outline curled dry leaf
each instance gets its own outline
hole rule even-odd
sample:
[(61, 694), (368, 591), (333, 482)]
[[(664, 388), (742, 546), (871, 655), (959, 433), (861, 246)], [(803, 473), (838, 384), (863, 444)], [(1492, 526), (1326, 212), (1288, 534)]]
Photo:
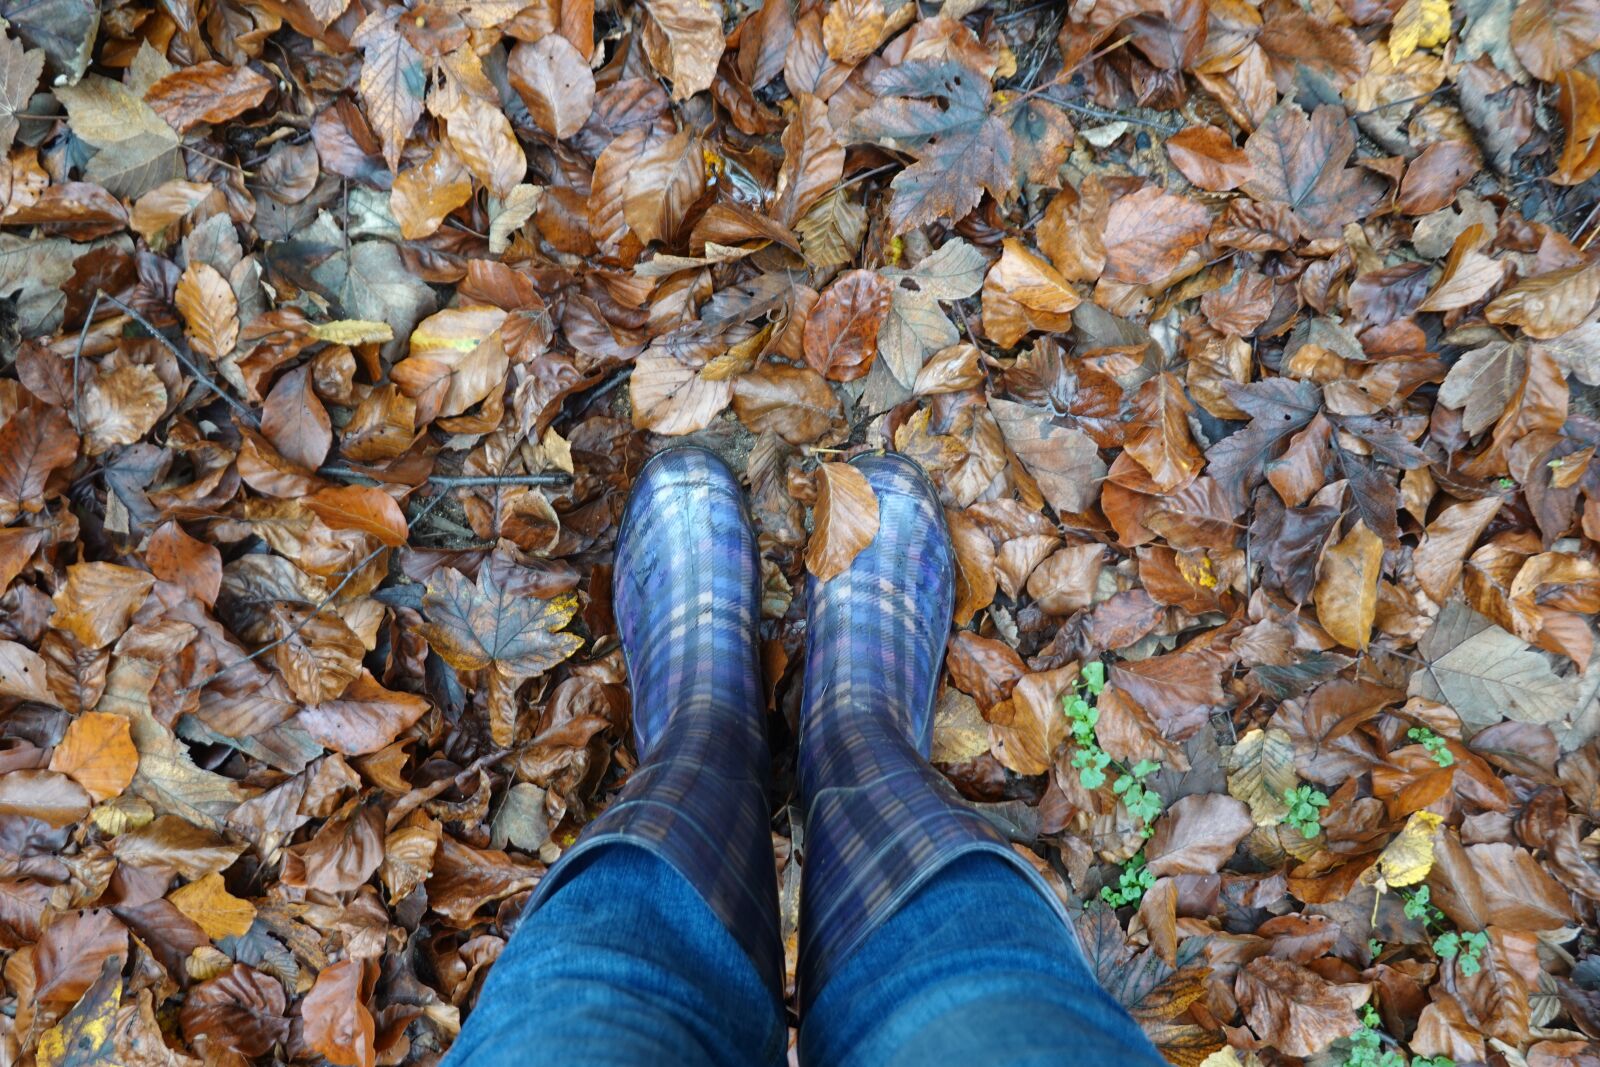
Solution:
[(1080, 297), (1054, 268), (1015, 239), (1004, 240), (1002, 256), (988, 271), (982, 289), (982, 320), (985, 333), (1000, 346), (1013, 348), (1029, 331), (1059, 332), (1071, 326), (1071, 312), (1080, 302)]
[(818, 468), (817, 499), (814, 508), (814, 527), (805, 552), (806, 569), (819, 580), (825, 582), (846, 571), (856, 556), (870, 544), (876, 535), (878, 524), (878, 505), (876, 497), (865, 476), (853, 466), (843, 463), (825, 463)]

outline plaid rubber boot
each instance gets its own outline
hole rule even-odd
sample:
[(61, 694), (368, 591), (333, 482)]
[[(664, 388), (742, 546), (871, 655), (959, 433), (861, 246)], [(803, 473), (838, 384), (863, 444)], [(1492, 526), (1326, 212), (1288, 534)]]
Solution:
[(776, 997), (782, 987), (776, 873), (765, 784), (769, 771), (758, 654), (759, 580), (758, 549), (737, 479), (715, 453), (681, 445), (654, 455), (635, 482), (618, 532), (613, 581), (614, 613), (632, 687), (634, 738), (640, 764), (618, 797), (549, 872), (529, 906), (535, 907), (559, 886), (580, 857), (610, 845), (629, 844), (656, 854), (686, 878), (747, 952)]
[(899, 455), (878, 453), (853, 460), (876, 493), (879, 511), (878, 535), (845, 572), (825, 583), (810, 581), (799, 768), (806, 822), (800, 926), (799, 994), (808, 1004), (844, 959), (922, 885), (957, 858), (975, 851), (991, 852), (1015, 865), (1067, 921), (1066, 912), (1037, 872), (1013, 852), (1003, 833), (957, 795), (952, 785), (929, 764), (936, 693), (952, 612), (954, 561), (943, 513), (933, 487), (915, 463)]

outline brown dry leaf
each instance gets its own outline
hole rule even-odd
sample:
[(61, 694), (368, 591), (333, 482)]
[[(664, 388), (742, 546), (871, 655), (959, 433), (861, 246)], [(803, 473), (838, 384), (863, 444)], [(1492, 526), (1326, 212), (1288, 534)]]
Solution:
[(734, 380), (705, 376), (703, 369), (690, 366), (671, 353), (647, 353), (639, 356), (629, 383), (634, 425), (668, 435), (683, 435), (703, 429), (731, 402), (734, 391)]
[(993, 542), (981, 528), (962, 512), (947, 511), (946, 516), (956, 563), (956, 598), (954, 617), (956, 625), (965, 626), (977, 612), (987, 607), (993, 602), (997, 588), (994, 564), (995, 554)]
[(309, 363), (282, 375), (267, 396), (261, 421), (261, 432), (280, 455), (305, 471), (313, 471), (322, 464), (332, 444), (332, 425), (325, 407), (315, 391)]
[(512, 85), (541, 129), (557, 139), (570, 138), (581, 129), (591, 113), (595, 97), (595, 79), (584, 56), (561, 34), (549, 34), (532, 43), (520, 42), (512, 49), (508, 58), (508, 73)]
[(67, 579), (53, 597), (56, 612), (51, 621), (52, 627), (68, 632), (84, 646), (93, 649), (102, 648), (112, 643), (126, 630), (135, 611), (143, 604), (155, 581), (151, 574), (110, 563), (92, 562), (75, 564), (67, 568)]
[(1417, 311), (1446, 311), (1471, 306), (1485, 297), (1498, 286), (1505, 276), (1505, 264), (1491, 258), (1479, 251), (1489, 237), (1480, 223), (1465, 228), (1455, 240), (1439, 280), (1421, 303), (1417, 305)]
[(1019, 775), (1043, 774), (1051, 768), (1056, 752), (1068, 737), (1068, 721), (1061, 711), (1063, 695), (1070, 692), (1079, 672), (1075, 663), (1059, 669), (1026, 676), (1018, 680), (1009, 698), (988, 709), (984, 716), (990, 724), (993, 753), (1000, 763)]
[(1202, 203), (1165, 192), (1154, 186), (1147, 186), (1130, 195), (1114, 200), (1107, 217), (1105, 232), (1105, 277), (1134, 284), (1156, 284), (1171, 275), (1188, 252), (1204, 240), (1210, 225), (1210, 215)]
[(1254, 830), (1255, 824), (1246, 805), (1233, 797), (1216, 794), (1198, 794), (1181, 797), (1159, 817), (1146, 850), (1149, 871), (1157, 877), (1184, 874), (1215, 874), (1232, 855), (1239, 843)]
[(92, 456), (99, 455), (117, 446), (128, 445), (140, 440), (154, 427), (167, 408), (168, 396), (165, 387), (154, 370), (145, 366), (126, 364), (91, 380), (83, 388), (79, 411), (85, 453)]
[(364, 962), (347, 958), (322, 969), (301, 1005), (301, 1015), (305, 1022), (305, 1041), (311, 1048), (341, 1067), (374, 1067), (376, 1060), (375, 1041), (376, 1023), (366, 1004), (370, 994)]
[(43, 505), (43, 496), (52, 473), (76, 460), (80, 442), (66, 413), (60, 409), (29, 403), (17, 410), (0, 428), (0, 453), (8, 457), (8, 461), (0, 466), (0, 513), (10, 522), (20, 512), (37, 513)]
[(768, 363), (734, 380), (733, 408), (741, 423), (757, 434), (770, 430), (793, 445), (815, 442), (843, 423), (843, 410), (839, 399), (823, 378), (812, 369), (777, 363)]
[(650, 17), (644, 37), (645, 48), (656, 71), (673, 83), (673, 99), (683, 100), (710, 87), (724, 48), (720, 8), (706, 0), (643, 0), (643, 5)]
[(429, 702), (420, 696), (386, 689), (364, 668), (338, 699), (301, 709), (297, 718), (299, 725), (321, 744), (346, 756), (366, 755), (383, 749), (429, 710)]
[(1579, 185), (1600, 172), (1600, 81), (1582, 69), (1563, 70), (1557, 79), (1561, 94), (1558, 101), (1563, 124), (1567, 132), (1567, 139), (1555, 172), (1551, 176), (1551, 181), (1565, 185)]
[(238, 301), (228, 281), (210, 264), (197, 261), (189, 264), (177, 284), (174, 301), (185, 322), (185, 333), (194, 349), (213, 360), (222, 360), (233, 352), (239, 337)]
[(389, 200), (389, 208), (400, 228), (401, 236), (408, 240), (418, 240), (436, 233), (449, 214), (468, 202), (472, 196), (471, 175), (449, 147), (440, 144), (419, 167), (408, 167), (396, 176)]
[(146, 561), (157, 578), (183, 587), (205, 604), (214, 606), (221, 587), (223, 568), (221, 554), (217, 548), (189, 536), (179, 524), (171, 520), (157, 529), (151, 536), (146, 546)]
[(853, 466), (843, 463), (825, 463), (818, 467), (817, 497), (813, 512), (813, 531), (806, 547), (805, 568), (820, 581), (827, 581), (848, 569), (855, 557), (870, 544), (876, 535), (878, 524), (878, 502), (865, 476)]
[(1531, 338), (1546, 339), (1557, 337), (1577, 327), (1600, 299), (1600, 269), (1592, 265), (1580, 265), (1524, 279), (1513, 285), (1490, 302), (1484, 314), (1493, 323), (1519, 325)]
[(1238, 973), (1233, 990), (1249, 1026), (1263, 1040), (1290, 1056), (1309, 1056), (1322, 1052), (1336, 1041), (1353, 1033), (1360, 1025), (1356, 1010), (1371, 997), (1371, 989), (1364, 983), (1333, 983), (1306, 967), (1275, 957), (1262, 957), (1250, 961)]
[(1562, 72), (1576, 68), (1585, 58), (1600, 48), (1600, 5), (1590, 0), (1527, 0), (1514, 6), (1510, 22), (1510, 41), (1517, 58), (1534, 75), (1544, 82), (1555, 82)]
[(1165, 146), (1169, 157), (1185, 178), (1198, 187), (1213, 192), (1222, 192), (1235, 189), (1252, 175), (1251, 161), (1226, 133), (1213, 125), (1189, 126), (1168, 138)]
[(166, 898), (180, 911), (203, 929), (207, 936), (215, 940), (231, 937), (241, 937), (248, 933), (256, 915), (256, 908), (248, 901), (229, 894), (221, 874), (213, 872), (173, 890)]
[(1328, 633), (1346, 647), (1365, 650), (1370, 638), (1378, 600), (1378, 585), (1383, 559), (1383, 542), (1359, 519), (1347, 535), (1336, 544), (1329, 545), (1323, 553), (1313, 597), (1319, 622)]
[(1086, 511), (1098, 496), (1099, 484), (1107, 469), (1093, 440), (1081, 430), (1061, 425), (1047, 410), (1000, 399), (991, 399), (989, 407), (1009, 447), (1038, 484), (1047, 501), (1059, 512), (1066, 514)]
[(364, 53), (358, 89), (366, 106), (366, 116), (381, 141), (382, 154), (391, 171), (398, 173), (401, 151), (412, 129), (422, 114), (424, 105), (423, 95), (427, 80), (422, 55), (397, 25), (406, 12), (397, 7), (368, 14), (349, 40)]
[(0, 695), (47, 704), (59, 703), (51, 694), (47, 684), (48, 667), (42, 656), (23, 645), (12, 641), (0, 641)]
[(1425, 215), (1439, 210), (1452, 202), (1461, 188), (1481, 170), (1482, 162), (1475, 147), (1469, 141), (1445, 140), (1428, 145), (1408, 166), (1400, 188), (1397, 204), (1402, 211), (1415, 215)]
[(272, 89), (272, 82), (247, 66), (234, 66), (208, 61), (178, 68), (155, 83), (144, 93), (146, 102), (179, 133), (186, 133), (201, 123), (216, 124), (234, 118), (261, 104)]
[(1157, 489), (1169, 492), (1192, 481), (1203, 465), (1201, 453), (1195, 444), (1188, 423), (1188, 415), (1195, 409), (1185, 395), (1183, 385), (1173, 374), (1163, 373), (1144, 383), (1134, 401), (1140, 416), (1125, 442), (1126, 454), (1144, 468)]
[(984, 280), (982, 291), (982, 318), (984, 331), (995, 343), (1007, 348), (1013, 347), (1030, 331), (1058, 332), (1071, 327), (1072, 311), (1080, 302), (1080, 297), (1051, 265), (1013, 238), (1003, 241), (1003, 255), (990, 269)]
[(1287, 732), (1276, 728), (1256, 728), (1241, 736), (1230, 757), (1227, 784), (1229, 794), (1249, 805), (1255, 824), (1261, 827), (1277, 826), (1289, 811), (1284, 795), (1299, 784), (1295, 768), (1293, 739)]
[(393, 496), (376, 487), (360, 486), (344, 486), (323, 489), (304, 500), (305, 505), (331, 529), (360, 531), (391, 547), (404, 546), (408, 537), (408, 526), (403, 512)]
[(803, 342), (806, 362), (817, 373), (836, 381), (847, 381), (866, 376), (878, 352), (878, 333), (889, 313), (891, 288), (886, 280), (871, 270), (854, 270), (844, 274), (823, 292), (806, 319)]
[(822, 22), (822, 37), (829, 57), (839, 63), (852, 66), (862, 61), (875, 50), (886, 27), (887, 15), (882, 0), (832, 0)]
[(131, 783), (137, 771), (139, 756), (133, 743), (129, 721), (118, 715), (87, 711), (71, 721), (64, 736), (51, 755), (50, 770), (67, 775), (75, 780), (97, 803), (120, 795)]

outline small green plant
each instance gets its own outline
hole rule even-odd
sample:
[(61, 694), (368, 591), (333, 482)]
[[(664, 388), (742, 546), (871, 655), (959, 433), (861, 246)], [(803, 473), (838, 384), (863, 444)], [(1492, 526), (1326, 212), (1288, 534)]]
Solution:
[(1380, 956), (1384, 947), (1384, 943), (1379, 938), (1373, 937), (1369, 937), (1368, 943), (1369, 957), (1375, 959)]
[(1449, 931), (1438, 936), (1433, 943), (1434, 952), (1442, 959), (1455, 959), (1460, 973), (1468, 978), (1481, 971), (1481, 956), (1488, 946), (1487, 934), (1483, 932), (1460, 933), (1455, 931)]
[[(1362, 1026), (1350, 1035), (1351, 1051), (1343, 1067), (1406, 1067), (1407, 1059), (1382, 1030), (1381, 1016), (1370, 1002), (1362, 1008)], [(1445, 1055), (1431, 1058), (1417, 1057), (1410, 1060), (1411, 1067), (1455, 1067), (1454, 1061)]]
[(1433, 950), (1441, 960), (1455, 959), (1462, 976), (1471, 977), (1481, 970), (1481, 957), (1488, 947), (1488, 936), (1482, 932), (1463, 932), (1442, 929), (1446, 917), (1442, 911), (1432, 904), (1428, 887), (1423, 885), (1405, 896), (1404, 913), (1407, 918), (1422, 922), (1436, 934), (1432, 943)]
[(1140, 822), (1142, 836), (1148, 837), (1153, 834), (1153, 824), (1163, 808), (1163, 801), (1159, 793), (1144, 785), (1146, 779), (1160, 769), (1160, 762), (1143, 759), (1130, 768), (1117, 764), (1100, 746), (1096, 732), (1100, 711), (1091, 701), (1103, 692), (1105, 681), (1105, 665), (1098, 661), (1093, 661), (1083, 666), (1075, 691), (1065, 699), (1065, 711), (1076, 748), (1070, 764), (1079, 771), (1079, 779), (1084, 788), (1095, 791), (1106, 784), (1108, 768), (1115, 768), (1118, 773), (1112, 784), (1113, 793), (1120, 797), (1131, 815)]
[(1381, 1018), (1373, 1005), (1369, 1004), (1363, 1008), (1363, 1025), (1350, 1036), (1351, 1046), (1350, 1054), (1345, 1063), (1345, 1067), (1406, 1067), (1406, 1058), (1397, 1048), (1385, 1047), (1384, 1035), (1381, 1029)]
[(1423, 885), (1408, 894), (1402, 892), (1405, 901), (1403, 910), (1406, 917), (1430, 925), (1436, 925), (1442, 923), (1445, 917), (1441, 911), (1431, 903), (1429, 886)]
[(1136, 905), (1141, 901), (1145, 892), (1154, 886), (1155, 878), (1148, 869), (1142, 851), (1128, 860), (1122, 869), (1117, 887), (1103, 886), (1100, 891), (1100, 898), (1114, 908), (1126, 905)]
[(1143, 758), (1125, 773), (1121, 774), (1113, 783), (1113, 792), (1121, 797), (1129, 812), (1142, 823), (1142, 834), (1147, 838), (1153, 834), (1153, 822), (1160, 814), (1163, 803), (1160, 794), (1145, 787), (1143, 780), (1160, 769), (1160, 763)]
[(1515, 489), (1517, 484), (1514, 479), (1507, 477), (1501, 477), (1497, 479), (1497, 486), (1503, 490), (1511, 490)]
[(1282, 796), (1289, 809), (1283, 820), (1290, 826), (1300, 832), (1304, 839), (1316, 838), (1321, 832), (1320, 813), (1329, 803), (1328, 797), (1322, 792), (1309, 785), (1303, 785), (1289, 790)]
[(1432, 759), (1442, 768), (1449, 768), (1456, 760), (1449, 749), (1447, 740), (1426, 727), (1414, 727), (1407, 731), (1407, 738), (1422, 745)]

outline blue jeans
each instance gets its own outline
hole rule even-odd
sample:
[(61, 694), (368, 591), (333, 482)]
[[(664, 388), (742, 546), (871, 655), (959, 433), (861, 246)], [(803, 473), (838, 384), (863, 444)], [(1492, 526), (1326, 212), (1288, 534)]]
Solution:
[[(641, 849), (622, 845), (600, 850), (517, 929), (495, 966), (446, 1061), (446, 1067), (624, 1067), (707, 1064), (716, 1067), (781, 1067), (787, 1059), (784, 1009), (726, 928), (673, 868)], [(801, 1026), (800, 1061), (807, 1067), (871, 1067), (982, 1063), (1002, 1067), (1078, 1062), (1160, 1067), (1164, 1062), (1134, 1021), (1096, 982), (1071, 934), (1017, 871), (990, 854), (959, 859), (936, 875), (852, 954), (821, 990)]]

